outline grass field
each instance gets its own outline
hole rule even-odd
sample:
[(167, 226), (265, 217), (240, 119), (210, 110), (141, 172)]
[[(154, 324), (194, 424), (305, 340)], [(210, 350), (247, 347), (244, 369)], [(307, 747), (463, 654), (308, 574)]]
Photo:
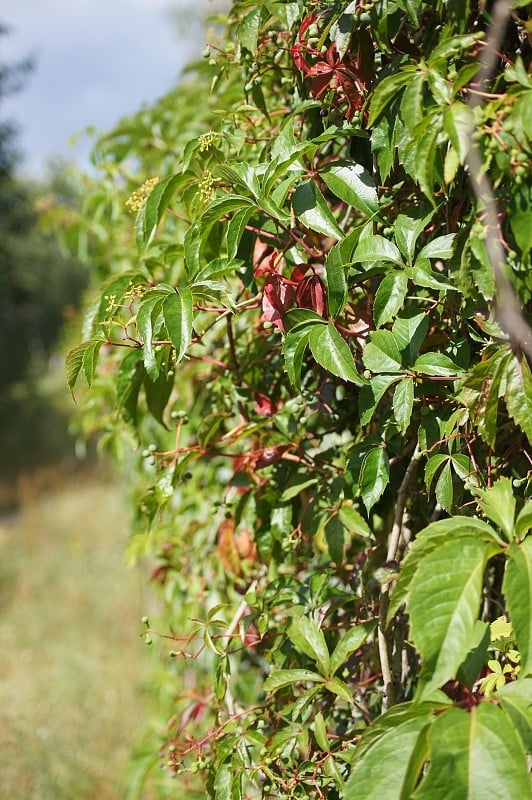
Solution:
[(140, 618), (147, 610), (142, 596), (147, 578), (122, 565), (128, 524), (121, 489), (86, 478), (31, 500), (16, 515), (0, 518), (0, 800), (122, 800), (126, 797), (124, 775), (128, 757), (149, 712), (141, 687), (150, 672), (151, 653), (140, 637)]

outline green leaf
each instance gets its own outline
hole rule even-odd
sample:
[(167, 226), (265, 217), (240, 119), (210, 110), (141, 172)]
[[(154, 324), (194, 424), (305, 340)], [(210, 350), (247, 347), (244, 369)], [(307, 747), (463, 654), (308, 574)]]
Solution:
[(521, 251), (525, 254), (529, 253), (532, 248), (532, 210), (513, 212), (509, 217), (509, 222), (517, 244)]
[(500, 547), (502, 543), (496, 531), (486, 523), (475, 518), (452, 517), (432, 523), (420, 532), (412, 544), (411, 550), (406, 558), (402, 563), (400, 574), (391, 597), (388, 620), (390, 620), (402, 604), (408, 597), (412, 580), (417, 571), (422, 560), (448, 542), (461, 541), (465, 538), (476, 538), (481, 542), (495, 544)]
[(366, 455), (363, 461), (362, 466), (359, 483), (360, 494), (369, 515), (370, 510), (380, 498), (389, 482), (389, 462), (388, 455), (384, 447), (378, 446), (372, 448)]
[(237, 28), (237, 35), (241, 46), (245, 48), (253, 55), (256, 53), (258, 37), (261, 19), (261, 6), (253, 9), (243, 17)]
[(280, 689), (292, 684), (302, 682), (314, 682), (325, 683), (325, 678), (317, 673), (304, 669), (281, 669), (271, 673), (265, 681), (263, 687), (265, 691), (274, 693)]
[(137, 422), (138, 400), (140, 389), (147, 375), (141, 356), (141, 352), (136, 349), (129, 352), (122, 360), (118, 370), (116, 382), (116, 397), (117, 411), (125, 421), (132, 424), (136, 427)]
[(517, 517), (515, 524), (515, 536), (518, 541), (522, 540), (525, 536), (532, 528), (532, 500), (528, 500), (523, 507)]
[(327, 690), (343, 699), (348, 703), (353, 704), (353, 694), (345, 683), (337, 678), (331, 678), (325, 682), (324, 686)]
[(404, 267), (400, 252), (394, 243), (379, 235), (371, 235), (359, 241), (352, 258), (353, 263), (378, 262), (391, 262), (401, 267)]
[(364, 539), (369, 539), (373, 535), (367, 523), (358, 511), (351, 505), (343, 504), (339, 511), (339, 516), (342, 522), (349, 532)]
[(473, 110), (463, 102), (455, 101), (444, 109), (444, 127), (453, 147), (458, 154), (462, 165), (465, 163), (469, 150), (472, 145), (471, 136), (473, 132), (475, 124)]
[(510, 719), (514, 728), (520, 736), (525, 750), (528, 754), (532, 752), (532, 678), (525, 678), (507, 684), (497, 692), (497, 699), (501, 707)]
[(330, 657), (330, 674), (334, 675), (350, 656), (358, 650), (365, 642), (368, 637), (376, 627), (376, 621), (372, 620), (352, 627), (340, 640), (336, 646)]
[(518, 735), (507, 716), (492, 703), (485, 702), (471, 708), (470, 713), (458, 708), (452, 708), (440, 714), (430, 729), (430, 753), (428, 770), (419, 787), (412, 796), (416, 800), (433, 800), (445, 797), (445, 800), (463, 800), (467, 798), (482, 800), (489, 797), (518, 798), (530, 796), (530, 784), (525, 753)]
[(256, 211), (256, 205), (253, 200), (241, 195), (225, 195), (221, 197), (215, 197), (204, 210), (201, 219), (201, 237), (204, 238), (213, 224), (225, 216), (233, 212), (238, 211), (244, 208), (251, 208)]
[(141, 339), (143, 343), (143, 353), (144, 365), (149, 376), (152, 380), (156, 380), (159, 374), (159, 366), (156, 359), (153, 343), (154, 330), (158, 319), (160, 315), (162, 305), (164, 300), (169, 294), (171, 287), (166, 290), (158, 288), (146, 292), (139, 306), (137, 313), (137, 328)]
[(330, 744), (323, 715), (320, 711), (314, 716), (314, 734), (319, 747), (326, 752), (330, 752)]
[[(430, 724), (430, 718), (425, 710), (425, 715), (411, 718), (385, 731), (356, 762), (345, 787), (344, 800), (398, 800), (403, 797), (402, 788), (408, 776), (411, 758), (421, 733)], [(371, 732), (372, 726), (367, 730)]]
[(309, 477), (308, 473), (306, 472), (302, 474), (297, 473), (289, 480), (288, 484), (282, 493), (280, 497), (281, 502), (286, 502), (301, 494), (302, 491), (312, 485), (315, 485), (319, 480), (314, 476)]
[(417, 181), (421, 189), (433, 206), (435, 205), (434, 187), (434, 183), (436, 179), (435, 168), (438, 136), (440, 131), (440, 127), (433, 116), (428, 123), (426, 128), (418, 140), (414, 139), (415, 145), (413, 152), (414, 170), (414, 177)]
[(453, 500), (453, 486), (450, 460), (448, 460), (438, 478), (435, 489), (436, 499), (437, 501), (444, 510), (450, 513), (452, 508)]
[(338, 225), (323, 196), (316, 183), (311, 180), (299, 185), (294, 192), (292, 199), (292, 206), (295, 216), (302, 221), (305, 226), (324, 235), (337, 239), (343, 238), (344, 234), (342, 230)]
[(179, 363), (183, 357), (190, 343), (192, 336), (193, 312), (193, 303), (192, 294), (189, 288), (185, 287), (184, 289), (176, 290), (165, 298), (162, 305), (162, 312), (167, 330), (170, 338), (176, 350), (176, 363)]
[(430, 260), (424, 257), (418, 256), (415, 263), (414, 268), (407, 268), (407, 274), (410, 280), (417, 286), (439, 290), (454, 291), (459, 290), (457, 286), (444, 279), (441, 275), (430, 270)]
[(311, 351), (316, 361), (323, 367), (337, 377), (360, 386), (366, 381), (357, 373), (354, 362), (353, 355), (349, 347), (330, 320), (326, 325), (315, 325), (310, 332), (309, 342)]
[(353, 0), (343, 10), (330, 28), (330, 39), (335, 43), (337, 51), (339, 55), (339, 59), (342, 60), (347, 52), (355, 26), (355, 14), (359, 0)]
[(327, 296), (329, 312), (332, 318), (334, 318), (343, 311), (347, 299), (348, 289), (346, 269), (344, 260), (342, 256), (342, 252), (339, 246), (334, 246), (327, 255), (325, 265), (327, 281)]
[(393, 333), (387, 330), (380, 330), (371, 334), (371, 339), (366, 345), (363, 352), (363, 362), (365, 367), (371, 371), (376, 373), (391, 372), (402, 372), (403, 370), (401, 363), (401, 354)]
[(65, 365), (67, 381), (70, 391), (73, 392), (76, 383), (80, 372), (82, 368), (90, 388), (95, 374), (99, 352), (104, 340), (100, 338), (93, 338), (83, 342), (70, 350), (66, 357)]
[(425, 469), (425, 482), (427, 493), (429, 493), (434, 476), (442, 464), (448, 461), (449, 457), (445, 454), (437, 454), (427, 459)]
[(427, 213), (427, 207), (425, 203), (425, 207), (420, 209), (412, 209), (410, 215), (399, 214), (395, 221), (394, 230), (396, 241), (402, 253), (407, 259), (409, 264), (413, 263), (415, 252), (415, 245), (421, 233), (429, 223), (434, 214), (434, 209), (430, 209)]
[(373, 215), (379, 208), (378, 196), (372, 176), (363, 166), (350, 161), (336, 161), (328, 164), (320, 169), (319, 174), (333, 194), (354, 208), (369, 216)]
[(509, 478), (502, 476), (489, 488), (485, 490), (479, 488), (475, 489), (475, 494), (479, 496), (478, 504), (486, 516), (502, 530), (507, 541), (511, 542), (513, 538), (516, 500), (513, 493), (512, 482)]
[(420, 559), (411, 583), (409, 598), (407, 603), (411, 629), (411, 638), (422, 659), (423, 664), (416, 695), (418, 701), (428, 697), (435, 690), (456, 676), (457, 670), (469, 651), (479, 611), (485, 564), (492, 551), (491, 547), (482, 540), (466, 537), (447, 542), (427, 553)]
[(158, 225), (178, 188), (187, 185), (196, 179), (192, 172), (185, 172), (169, 176), (159, 181), (151, 191), (144, 205), (137, 215), (136, 224), (136, 237), (139, 253), (143, 252), (153, 239)]
[(393, 397), (393, 405), (394, 415), (398, 424), (400, 431), (404, 434), (409, 426), (413, 408), (414, 394), (414, 383), (413, 378), (409, 377), (398, 382)]
[(401, 354), (409, 365), (413, 363), (426, 338), (429, 324), (429, 317), (424, 313), (416, 313), (415, 308), (407, 312), (405, 312), (395, 320), (392, 329), (393, 335)]
[(455, 234), (446, 234), (431, 241), (423, 247), (418, 256), (418, 258), (431, 258), (450, 259), (453, 253)]
[(449, 357), (444, 354), (435, 352), (430, 352), (422, 355), (417, 358), (412, 368), (416, 373), (429, 376), (452, 377), (459, 376), (463, 371), (461, 367), (452, 361)]
[(228, 258), (231, 259), (236, 257), (241, 239), (247, 225), (250, 219), (257, 210), (252, 207), (247, 207), (240, 210), (235, 213), (227, 226), (226, 237)]
[(166, 427), (163, 417), (163, 414), (172, 391), (174, 383), (174, 376), (173, 371), (169, 367), (168, 361), (170, 357), (170, 347), (166, 347), (156, 354), (159, 372), (157, 380), (151, 380), (147, 375), (144, 381), (144, 386), (148, 408), (153, 417), (161, 424)]
[(508, 560), (503, 585), (503, 589), (518, 648), (521, 655), (521, 676), (525, 677), (532, 672), (532, 537), (530, 535), (519, 544), (512, 543), (508, 551)]
[(288, 635), (295, 647), (314, 661), (315, 661), (320, 672), (325, 676), (329, 676), (330, 664), (329, 653), (323, 632), (312, 618), (300, 616), (298, 617), (293, 617), (291, 626), (288, 630)]
[(424, 112), (424, 104), (423, 99), (426, 76), (423, 72), (419, 72), (413, 79), (409, 86), (407, 86), (401, 99), (401, 115), (407, 128), (411, 132), (422, 119)]
[(532, 445), (532, 373), (524, 357), (519, 358), (514, 354), (507, 360), (505, 390), (504, 396), (507, 408), (510, 415), (523, 431)]
[(296, 388), (300, 388), (302, 363), (304, 354), (309, 342), (311, 328), (297, 328), (296, 330), (288, 332), (285, 338), (283, 346), (283, 352), (285, 367), (290, 383)]
[(368, 126), (372, 127), (383, 112), (402, 88), (413, 79), (412, 71), (402, 71), (389, 76), (383, 79), (374, 89), (369, 113)]
[(361, 425), (365, 425), (370, 422), (377, 407), (381, 399), (392, 384), (400, 379), (400, 375), (396, 374), (376, 374), (370, 381), (368, 385), (361, 387), (359, 398), (360, 421)]
[(380, 283), (375, 296), (373, 312), (376, 327), (379, 328), (397, 314), (403, 304), (407, 289), (408, 281), (406, 274), (403, 272), (393, 271), (385, 276)]
[(345, 528), (337, 513), (330, 517), (325, 525), (324, 532), (325, 539), (327, 543), (327, 548), (332, 561), (339, 565), (343, 564), (345, 556), (346, 537)]

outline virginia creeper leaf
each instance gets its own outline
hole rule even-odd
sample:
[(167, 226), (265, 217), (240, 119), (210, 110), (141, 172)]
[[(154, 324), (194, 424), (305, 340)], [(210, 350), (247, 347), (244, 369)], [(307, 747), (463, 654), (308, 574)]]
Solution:
[(432, 692), (456, 676), (457, 670), (469, 651), (478, 615), (486, 560), (493, 551), (486, 543), (478, 539), (465, 537), (452, 541), (448, 541), (425, 555), (419, 562), (411, 583), (408, 604), (412, 640), (422, 659), (423, 664), (416, 695), (418, 701), (428, 697)]
[(365, 457), (362, 466), (359, 484), (360, 493), (368, 514), (382, 495), (389, 481), (389, 461), (387, 452), (384, 448), (379, 446), (371, 449)]
[(334, 375), (345, 380), (361, 386), (365, 380), (357, 373), (354, 362), (353, 355), (349, 347), (330, 320), (327, 325), (315, 325), (310, 332), (309, 342), (311, 351), (314, 357), (319, 364)]
[(264, 683), (264, 690), (268, 692), (275, 692), (284, 687), (299, 682), (316, 682), (323, 683), (326, 679), (319, 674), (305, 669), (281, 669), (270, 674)]
[(293, 617), (291, 626), (288, 630), (288, 636), (297, 649), (301, 651), (315, 662), (320, 672), (325, 676), (329, 675), (330, 662), (329, 653), (323, 632), (312, 618), (300, 616), (298, 617)]
[(393, 397), (393, 404), (394, 414), (400, 430), (404, 434), (409, 426), (413, 408), (414, 394), (414, 383), (412, 378), (408, 377), (398, 383), (395, 389)]
[(503, 589), (518, 648), (521, 655), (521, 674), (524, 678), (532, 672), (532, 536), (528, 536), (519, 544), (512, 543), (508, 551), (508, 561), (503, 585)]
[(340, 640), (336, 646), (330, 657), (330, 674), (333, 675), (351, 655), (357, 651), (364, 643), (375, 628), (376, 622), (372, 620), (352, 627)]
[(430, 729), (430, 757), (428, 770), (419, 787), (412, 796), (416, 800), (431, 800), (444, 797), (448, 800), (481, 800), (487, 797), (525, 797), (531, 792), (525, 753), (518, 735), (504, 712), (491, 703), (482, 703), (471, 708), (470, 713), (462, 709), (452, 708), (440, 714)]
[(178, 290), (167, 296), (163, 302), (162, 307), (162, 312), (167, 330), (170, 338), (176, 350), (176, 363), (180, 362), (190, 342), (192, 336), (193, 308), (192, 294), (189, 288), (185, 287), (184, 289)]
[(343, 238), (343, 231), (338, 225), (323, 195), (314, 181), (308, 181), (299, 185), (294, 192), (292, 199), (292, 206), (295, 214), (303, 223), (307, 227), (313, 230), (335, 239), (339, 239)]
[(384, 277), (379, 286), (376, 293), (374, 302), (373, 313), (376, 327), (379, 328), (395, 316), (403, 304), (407, 289), (408, 280), (404, 272), (393, 271)]
[(410, 759), (422, 730), (430, 724), (430, 718), (425, 711), (425, 715), (408, 719), (400, 724), (384, 732), (355, 764), (345, 788), (344, 800), (397, 800), (402, 797), (402, 788), (408, 774)]
[(395, 244), (382, 236), (378, 235), (372, 235), (360, 240), (352, 257), (353, 263), (378, 262), (391, 262), (401, 267), (404, 266), (400, 252)]
[(319, 173), (330, 190), (339, 198), (352, 207), (370, 216), (377, 211), (379, 206), (377, 193), (372, 176), (363, 166), (349, 161), (338, 161), (331, 163), (320, 169)]

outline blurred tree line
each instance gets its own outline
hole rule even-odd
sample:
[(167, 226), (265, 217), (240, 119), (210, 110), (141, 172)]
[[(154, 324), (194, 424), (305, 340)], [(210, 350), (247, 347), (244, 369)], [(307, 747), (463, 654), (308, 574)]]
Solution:
[[(11, 93), (22, 89), (24, 81), (34, 67), (31, 58), (15, 64), (3, 64), (0, 56), (0, 351), (2, 355), (0, 362), (0, 477), (12, 476), (20, 469), (58, 455), (53, 444), (65, 439), (49, 434), (46, 441), (42, 441), (42, 429), (51, 424), (53, 415), (43, 408), (38, 382), (49, 370), (50, 358), (56, 346), (65, 322), (74, 316), (86, 281), (86, 270), (83, 265), (61, 250), (60, 245), (40, 222), (42, 213), (55, 203), (68, 206), (76, 203), (76, 192), (60, 165), (51, 168), (49, 177), (43, 182), (35, 182), (19, 176), (18, 169), (21, 159), (17, 149), (17, 129), (12, 122), (4, 118), (3, 103)], [(10, 32), (0, 23), (0, 41)], [(66, 422), (63, 418), (61, 425), (66, 430)]]

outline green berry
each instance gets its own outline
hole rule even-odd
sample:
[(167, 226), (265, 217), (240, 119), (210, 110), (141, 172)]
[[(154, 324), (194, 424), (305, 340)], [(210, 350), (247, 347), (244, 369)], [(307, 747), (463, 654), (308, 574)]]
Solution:
[(144, 615), (141, 619), (141, 623), (146, 624), (144, 625), (149, 625), (149, 620), (148, 616)]
[(206, 46), (202, 53), (203, 58), (210, 58), (210, 47), (208, 46)]

